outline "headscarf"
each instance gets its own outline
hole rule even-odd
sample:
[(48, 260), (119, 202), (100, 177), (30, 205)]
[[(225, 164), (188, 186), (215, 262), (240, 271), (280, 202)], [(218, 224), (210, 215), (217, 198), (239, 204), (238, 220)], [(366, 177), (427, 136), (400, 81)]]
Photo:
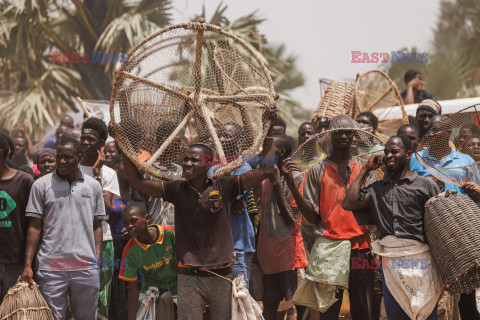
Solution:
[(43, 157), (45, 156), (49, 156), (55, 158), (56, 156), (56, 152), (54, 149), (48, 148), (42, 148), (34, 152), (33, 159), (35, 164), (38, 164), (39, 160)]

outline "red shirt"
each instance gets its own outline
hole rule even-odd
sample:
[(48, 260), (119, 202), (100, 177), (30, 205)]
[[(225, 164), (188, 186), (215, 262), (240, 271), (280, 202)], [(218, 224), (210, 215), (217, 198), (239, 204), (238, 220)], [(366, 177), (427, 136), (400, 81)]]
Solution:
[(346, 195), (346, 190), (360, 173), (361, 168), (355, 160), (349, 165), (351, 170), (350, 178), (347, 187), (340, 178), (337, 172), (337, 166), (325, 160), (325, 168), (320, 181), (320, 193), (319, 206), (321, 217), (325, 227), (324, 233), (324, 237), (334, 240), (341, 239), (350, 239), (352, 244), (352, 249), (365, 249), (370, 247), (370, 237), (368, 233), (370, 226), (359, 226), (351, 211), (347, 211), (342, 208), (342, 202)]
[[(261, 214), (259, 240), (257, 250), (258, 257), (263, 274), (272, 274), (295, 269), (295, 268), (306, 267), (308, 263), (301, 234), (298, 225), (294, 223), (286, 223), (279, 210), (271, 182), (267, 179), (262, 182), (262, 209)], [(294, 212), (299, 212), (296, 216), (296, 221), (299, 225), (301, 221), (301, 214), (297, 209), (296, 204), (287, 187), (282, 194), (285, 194), (290, 206)], [(295, 178), (304, 180), (301, 174), (300, 174)], [(296, 181), (298, 186), (299, 181)]]

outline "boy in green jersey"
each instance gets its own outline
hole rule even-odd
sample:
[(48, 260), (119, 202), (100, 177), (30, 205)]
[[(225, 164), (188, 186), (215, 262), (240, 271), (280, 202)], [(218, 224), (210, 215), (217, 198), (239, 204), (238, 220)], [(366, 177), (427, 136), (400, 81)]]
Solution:
[[(139, 303), (140, 293), (144, 293), (151, 287), (156, 287), (159, 291), (159, 296), (168, 291), (173, 295), (177, 295), (177, 284), (178, 262), (175, 252), (175, 233), (171, 227), (159, 225), (148, 225), (149, 216), (146, 208), (144, 204), (137, 202), (132, 202), (125, 207), (123, 211), (124, 226), (132, 238), (127, 244), (123, 251), (119, 277), (121, 279), (129, 282), (128, 293), (128, 310), (129, 320), (135, 320)], [(142, 281), (142, 285), (140, 289), (138, 287), (138, 274), (141, 273)]]

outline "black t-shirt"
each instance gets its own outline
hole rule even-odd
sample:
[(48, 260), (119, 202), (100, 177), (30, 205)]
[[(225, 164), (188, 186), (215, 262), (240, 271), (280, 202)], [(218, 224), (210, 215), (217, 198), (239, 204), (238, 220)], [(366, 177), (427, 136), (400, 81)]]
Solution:
[[(419, 103), (424, 100), (427, 99), (429, 99), (436, 100), (434, 96), (425, 90), (419, 90), (415, 96), (414, 97), (414, 103)], [(406, 96), (406, 91), (404, 91), (400, 93), (403, 101), (404, 101)]]
[(33, 177), (22, 171), (18, 170), (12, 178), (4, 180), (0, 180), (0, 242), (2, 245), (2, 250), (0, 250), (0, 263), (20, 263), (24, 261), (26, 237), (27, 233), (27, 225), (25, 211), (27, 205), (31, 187), (33, 183)]
[(193, 189), (187, 181), (178, 181), (162, 182), (163, 189), (162, 194), (164, 199), (174, 205), (175, 215), (176, 250), (179, 261), (184, 265), (197, 268), (217, 268), (234, 261), (234, 248), (230, 220), (230, 207), (232, 202), (240, 193), (239, 176), (227, 176), (213, 180), (204, 191), (199, 194)]

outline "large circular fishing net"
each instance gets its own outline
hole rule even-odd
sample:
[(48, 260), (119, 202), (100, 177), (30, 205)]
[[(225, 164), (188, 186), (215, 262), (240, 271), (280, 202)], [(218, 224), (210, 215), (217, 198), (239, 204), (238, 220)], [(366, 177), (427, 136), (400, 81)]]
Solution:
[(415, 154), (416, 159), (424, 166), (433, 177), (445, 183), (460, 186), (467, 182), (474, 182), (480, 186), (480, 176), (478, 168), (480, 161), (480, 129), (479, 125), (480, 121), (480, 103), (469, 107), (449, 116), (437, 116), (430, 120), (431, 127), (420, 141)]
[(384, 147), (384, 143), (381, 139), (374, 135), (361, 129), (356, 122), (346, 115), (338, 115), (331, 119), (329, 130), (317, 134), (311, 137), (301, 145), (297, 149), (291, 157), (293, 161), (297, 163), (302, 172), (306, 172), (310, 166), (321, 161), (331, 155), (333, 150), (333, 135), (345, 132), (349, 132), (353, 134), (353, 139), (351, 144), (347, 151), (350, 153), (353, 158), (365, 163), (372, 154), (383, 154)]
[[(405, 110), (403, 102), (396, 85), (386, 74), (378, 70), (371, 70), (357, 76), (355, 87), (355, 94), (356, 108), (354, 114), (355, 118), (359, 113), (367, 111), (376, 114), (379, 118), (379, 122), (377, 130), (377, 135), (386, 141), (389, 136), (395, 135), (399, 127), (404, 124), (408, 124), (408, 117)], [(395, 114), (393, 120), (381, 120), (384, 118), (389, 118), (389, 112), (396, 112), (390, 107), (399, 106), (402, 114)]]
[(272, 81), (265, 65), (254, 50), (237, 37), (222, 30), (217, 26), (199, 22), (181, 24), (165, 28), (141, 42), (130, 51), (127, 59), (117, 71), (110, 104), (111, 127), (118, 145), (127, 156), (140, 170), (158, 178), (172, 180), (181, 178), (180, 166), (185, 150), (190, 144), (197, 143), (209, 145), (215, 153), (214, 159), (201, 159), (207, 165), (219, 164), (213, 177), (227, 174), (239, 167), (246, 158), (259, 154), (270, 123), (264, 115), (275, 106), (275, 95)]

